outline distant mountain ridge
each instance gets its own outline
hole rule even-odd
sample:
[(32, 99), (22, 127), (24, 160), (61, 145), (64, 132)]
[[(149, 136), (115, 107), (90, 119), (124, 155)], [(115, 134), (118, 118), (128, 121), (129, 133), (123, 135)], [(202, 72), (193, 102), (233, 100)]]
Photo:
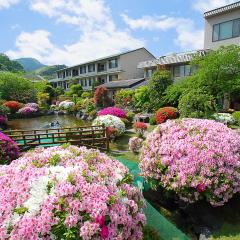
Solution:
[(10, 60), (8, 56), (2, 53), (0, 53), (0, 71), (4, 71), (17, 72), (24, 72), (24, 69), (21, 64), (20, 64), (16, 61)]
[(18, 58), (20, 59), (16, 59), (14, 60), (21, 64), (26, 72), (31, 72), (39, 69), (46, 66), (46, 65), (43, 64), (36, 59), (32, 58)]

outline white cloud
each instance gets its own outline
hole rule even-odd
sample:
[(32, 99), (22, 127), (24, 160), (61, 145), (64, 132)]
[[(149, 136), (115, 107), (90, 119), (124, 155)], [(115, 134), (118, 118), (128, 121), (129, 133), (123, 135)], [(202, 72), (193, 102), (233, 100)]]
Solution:
[[(129, 31), (125, 29), (123, 30), (117, 28), (112, 18), (110, 9), (103, 0), (32, 0), (30, 7), (33, 10), (46, 15), (58, 22), (73, 25), (79, 34), (79, 39), (75, 42), (71, 44), (67, 44), (62, 47), (60, 47), (51, 42), (51, 34), (44, 30), (39, 30), (32, 32), (23, 32), (17, 37), (16, 44), (17, 50), (8, 51), (7, 53), (11, 58), (22, 57), (34, 57), (47, 64), (55, 64), (64, 63), (68, 65), (72, 65), (92, 59), (120, 52), (124, 50), (137, 48), (144, 46), (144, 41), (133, 37)], [(62, 34), (65, 39), (67, 35)]]
[(198, 11), (202, 13), (216, 8), (220, 7), (236, 2), (236, 0), (198, 0), (193, 4), (193, 8)]
[(159, 31), (159, 36), (161, 36), (161, 31), (165, 31), (173, 29), (177, 32), (177, 37), (174, 39), (174, 43), (179, 46), (184, 50), (195, 49), (199, 49), (203, 48), (204, 34), (203, 30), (196, 30), (194, 22), (190, 19), (184, 18), (180, 18), (164, 16), (144, 16), (138, 19), (132, 19), (125, 14), (123, 14), (122, 17), (125, 22), (130, 28), (135, 30), (138, 29), (153, 31)]
[(0, 9), (7, 8), (8, 8), (12, 5), (16, 4), (21, 0), (0, 0)]

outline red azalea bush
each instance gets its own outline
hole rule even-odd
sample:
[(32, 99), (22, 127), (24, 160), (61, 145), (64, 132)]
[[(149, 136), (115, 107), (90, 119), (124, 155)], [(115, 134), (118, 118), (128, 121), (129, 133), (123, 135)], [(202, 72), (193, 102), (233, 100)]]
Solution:
[(147, 129), (147, 125), (143, 122), (135, 122), (133, 125), (133, 127), (137, 133), (140, 137), (143, 137), (145, 132)]
[(109, 107), (105, 108), (101, 110), (98, 112), (98, 116), (108, 115), (112, 115), (120, 118), (126, 118), (126, 113), (123, 109), (116, 107)]
[(178, 110), (176, 108), (172, 107), (163, 107), (158, 110), (156, 114), (156, 118), (157, 124), (161, 124), (165, 122), (166, 120), (171, 119), (176, 119), (178, 116)]
[(22, 104), (16, 101), (8, 101), (3, 104), (3, 105), (9, 108), (12, 113), (14, 113), (18, 111), (22, 106)]
[(107, 127), (108, 137), (109, 135), (110, 140), (113, 140), (113, 142), (118, 135), (118, 130), (116, 128), (112, 127)]
[(10, 163), (13, 160), (17, 159), (19, 156), (19, 149), (16, 143), (10, 138), (1, 132), (0, 133), (0, 164), (6, 164)]
[(110, 105), (110, 100), (107, 93), (108, 91), (106, 87), (100, 87), (102, 86), (98, 87), (97, 87), (94, 93), (94, 102), (97, 106), (102, 107), (109, 105)]

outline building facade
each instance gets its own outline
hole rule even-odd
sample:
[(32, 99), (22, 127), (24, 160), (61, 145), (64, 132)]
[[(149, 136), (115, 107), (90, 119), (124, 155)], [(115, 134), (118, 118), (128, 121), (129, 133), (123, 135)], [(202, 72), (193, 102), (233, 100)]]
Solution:
[(184, 77), (192, 75), (196, 70), (196, 66), (190, 66), (190, 61), (196, 56), (203, 56), (207, 53), (206, 52), (205, 50), (199, 50), (197, 51), (186, 52), (180, 53), (175, 53), (165, 56), (161, 56), (160, 58), (148, 61), (141, 62), (138, 64), (138, 68), (143, 69), (144, 69), (144, 76), (146, 80), (150, 79), (155, 71), (164, 69), (170, 71), (173, 81), (176, 81)]
[(207, 49), (216, 49), (223, 45), (225, 46), (233, 44), (240, 45), (240, 1), (220, 8), (218, 8), (204, 13), (205, 23), (205, 27), (204, 48)]
[(90, 90), (95, 82), (102, 84), (120, 80), (135, 79), (142, 78), (144, 74), (144, 70), (137, 68), (138, 63), (142, 61), (155, 59), (155, 57), (148, 51), (144, 48), (140, 48), (138, 49), (118, 54), (95, 60), (84, 63), (57, 71), (57, 78), (49, 81), (53, 86), (62, 88), (67, 91), (71, 83), (76, 83), (81, 85), (84, 90)]

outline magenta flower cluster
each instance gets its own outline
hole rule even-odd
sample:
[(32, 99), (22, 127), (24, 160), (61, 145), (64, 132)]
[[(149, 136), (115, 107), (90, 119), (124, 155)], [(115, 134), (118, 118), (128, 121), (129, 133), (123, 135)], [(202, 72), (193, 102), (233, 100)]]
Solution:
[(6, 124), (7, 120), (6, 116), (2, 115), (0, 115), (0, 126)]
[(10, 163), (13, 160), (17, 158), (18, 158), (20, 151), (19, 153), (19, 149), (16, 143), (10, 138), (1, 132), (0, 133), (0, 164), (6, 164)]
[(214, 206), (219, 206), (223, 205), (236, 193), (240, 191), (240, 135), (223, 124), (211, 120), (189, 119), (183, 119), (181, 120), (170, 120), (158, 127), (148, 136), (147, 141), (142, 150), (140, 166), (142, 176), (153, 183), (157, 183), (155, 186), (159, 185), (169, 190), (173, 190), (185, 201), (192, 202), (203, 199), (209, 202)]
[(0, 166), (0, 239), (13, 239), (17, 240), (30, 239), (84, 239), (82, 240), (99, 239), (115, 240), (128, 239), (135, 240), (142, 239), (143, 234), (142, 229), (146, 221), (145, 215), (143, 214), (144, 200), (139, 190), (131, 184), (132, 178), (125, 166), (119, 162), (108, 157), (107, 155), (96, 150), (90, 150), (84, 147), (79, 148), (75, 146), (64, 145), (60, 147), (54, 147), (46, 149), (37, 148), (33, 151), (27, 152), (20, 158), (14, 161), (8, 166)]
[(108, 115), (112, 115), (120, 118), (126, 118), (126, 112), (122, 109), (115, 107), (107, 107), (109, 108), (105, 108), (101, 110), (98, 112), (98, 116)]

